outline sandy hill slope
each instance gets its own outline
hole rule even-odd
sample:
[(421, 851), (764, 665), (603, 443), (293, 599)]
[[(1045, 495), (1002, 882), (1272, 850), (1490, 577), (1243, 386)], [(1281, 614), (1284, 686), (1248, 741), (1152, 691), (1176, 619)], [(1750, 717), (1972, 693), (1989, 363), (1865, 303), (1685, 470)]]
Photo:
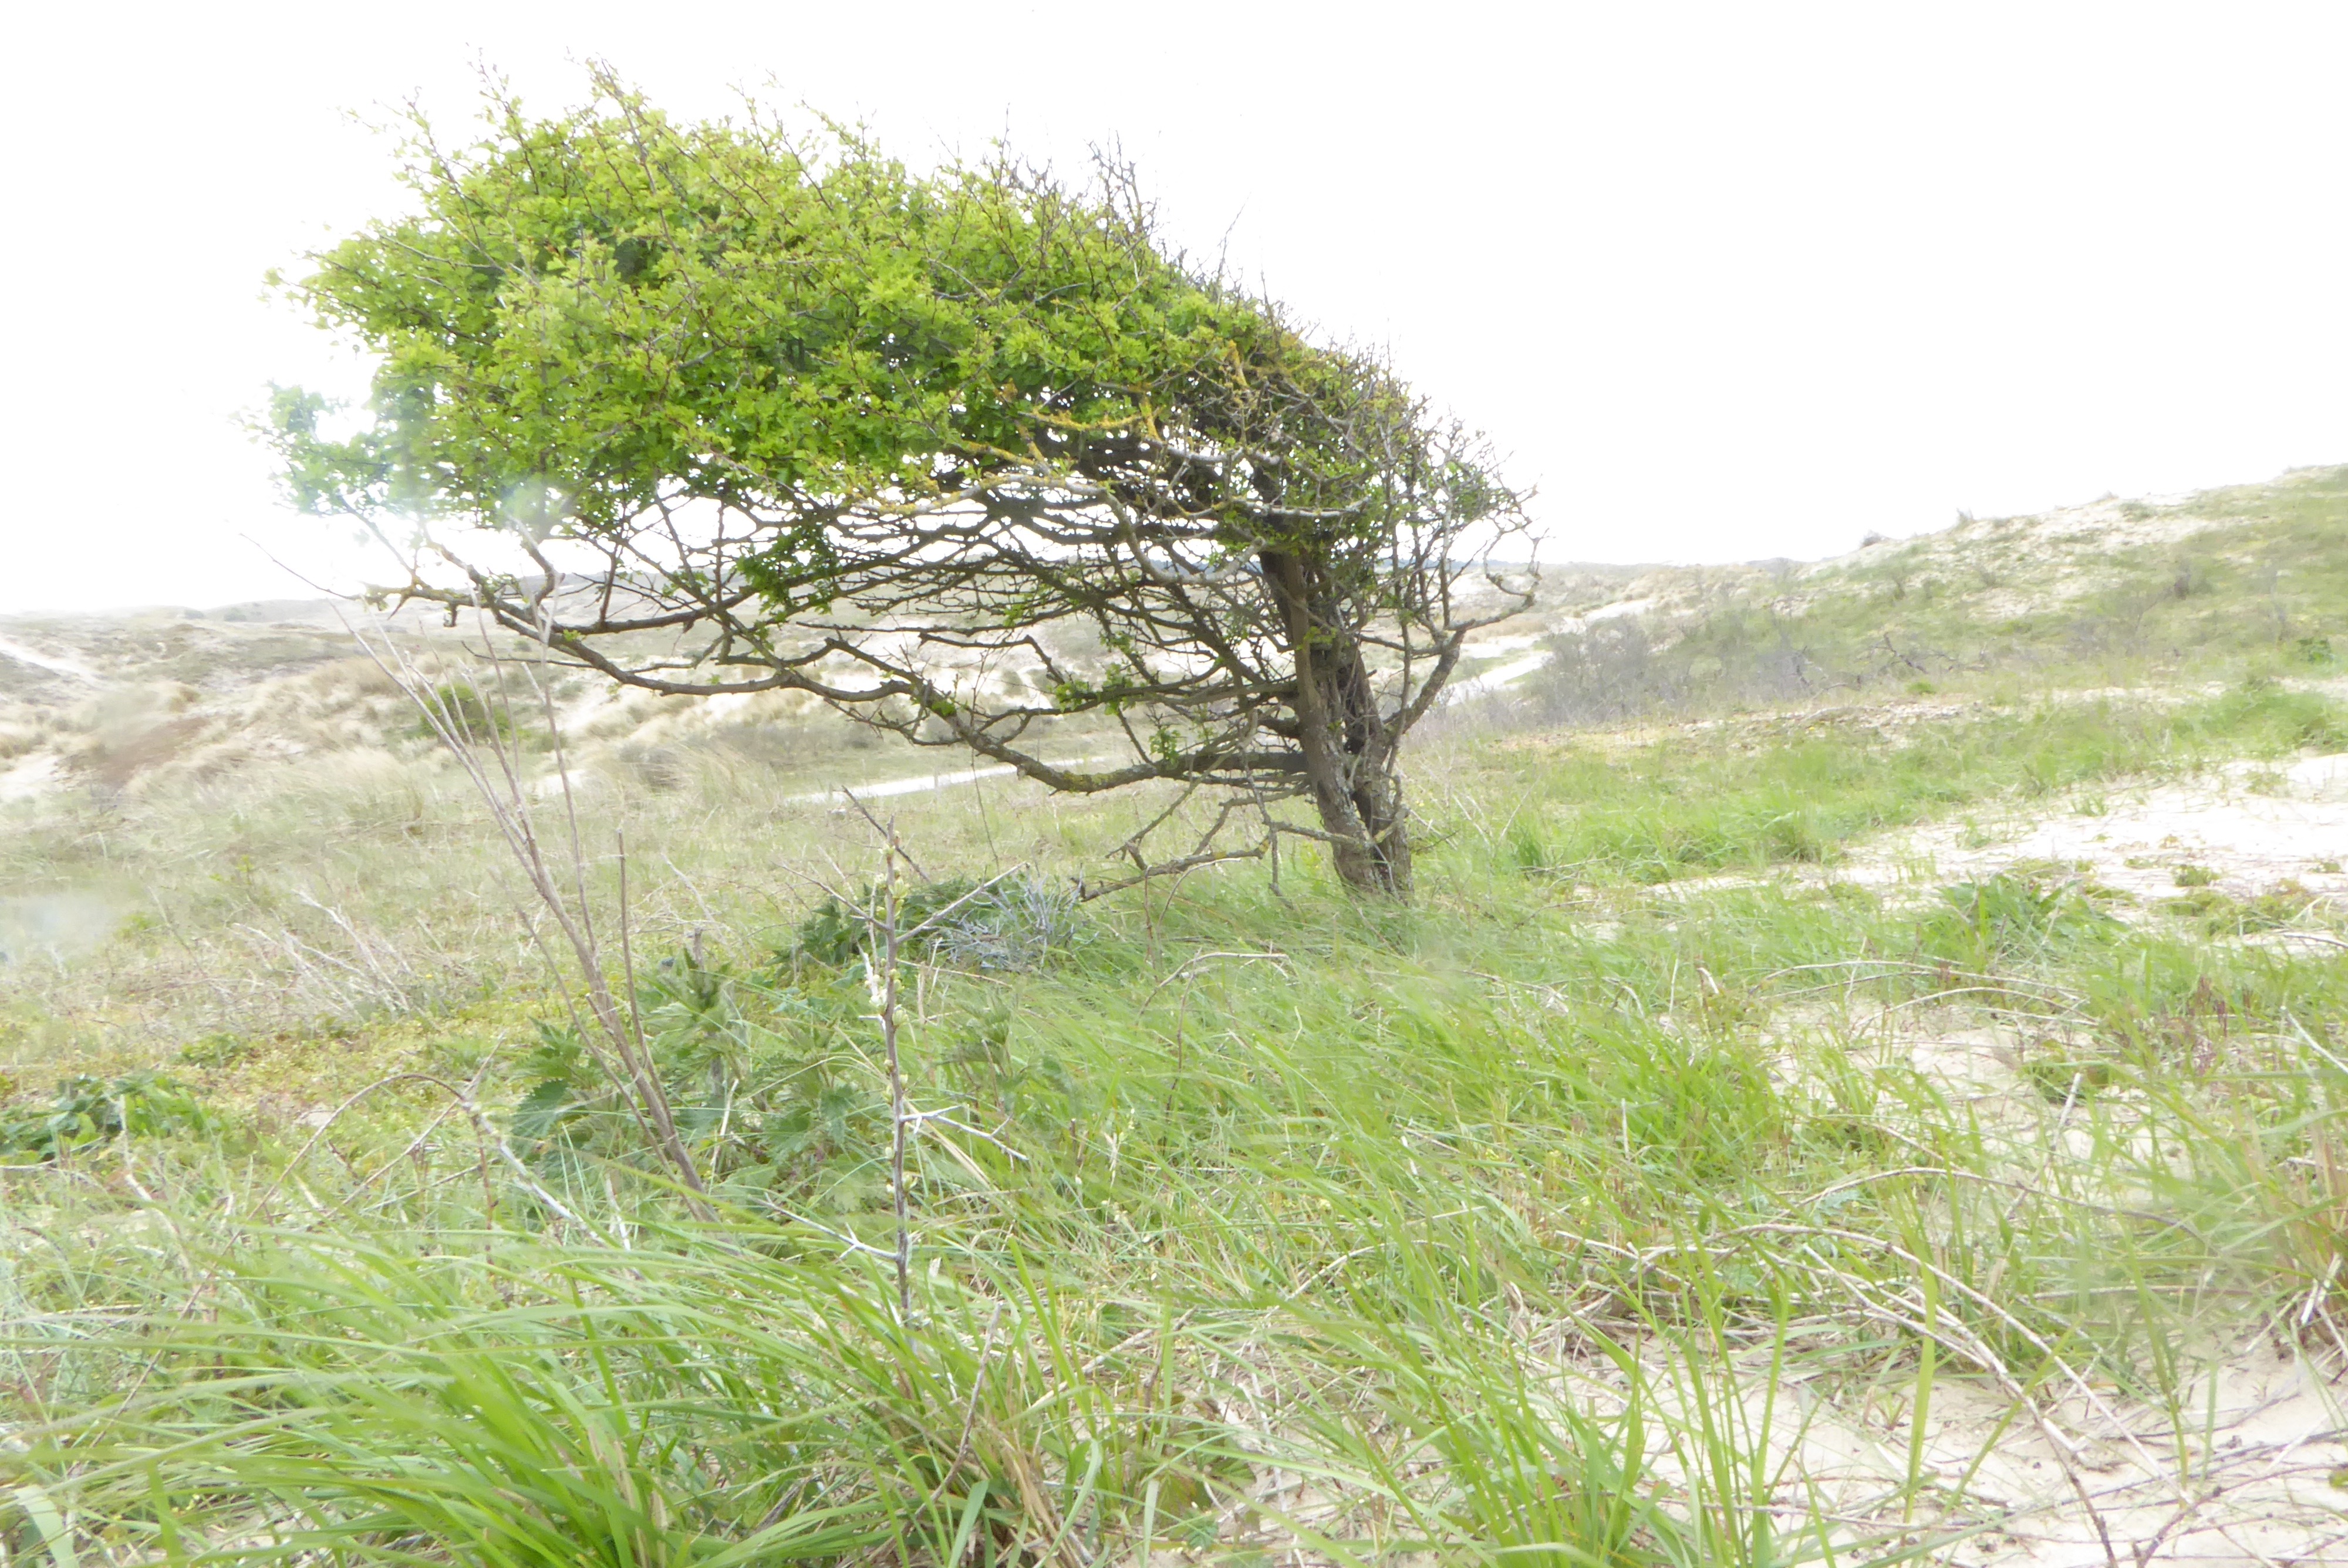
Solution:
[[(1454, 701), (1507, 698), (1540, 719), (1601, 721), (1661, 708), (1822, 699), (1889, 682), (1912, 688), (2000, 669), (2059, 679), (2128, 666), (2134, 674), (2184, 674), (2196, 659), (2264, 650), (2311, 670), (2348, 651), (2348, 467), (2297, 470), (2271, 482), (2176, 497), (2100, 501), (2032, 517), (1972, 520), (1908, 540), (1876, 539), (1831, 560), (1708, 566), (1549, 565), (1536, 609), (1481, 633), (1463, 668)], [(415, 722), (393, 686), (359, 651), (335, 603), (286, 600), (215, 609), (0, 618), (0, 804), (67, 790), (137, 791), (285, 758), (419, 745)], [(812, 714), (795, 698), (684, 702), (612, 692), (579, 682), (561, 691), (565, 721), (586, 744), (655, 777), (683, 752), (715, 745), (763, 753), (812, 726), (825, 755), (871, 750), (872, 738)], [(420, 615), (402, 622), (400, 634), (427, 651), (455, 636)]]
[(2086, 609), (2151, 615), (2165, 603), (2191, 601), (2191, 619), (2207, 620), (2260, 610), (2289, 627), (2338, 607), (2348, 579), (2348, 466), (2296, 469), (2271, 482), (2172, 497), (2124, 500), (2112, 497), (2034, 516), (1961, 519), (1948, 528), (1906, 539), (1871, 538), (1852, 552), (1817, 562), (1760, 561), (1730, 567), (1557, 568), (1550, 602), (1571, 613), (1634, 604), (1643, 612), (1684, 617), (1733, 606), (1766, 607), (1791, 620), (1833, 625), (1857, 613), (1919, 629), (1969, 622), (1986, 630), (2019, 620), (2050, 623)]
[(2230, 487), (2185, 497), (2096, 502), (2034, 517), (1962, 520), (1948, 530), (1901, 542), (1881, 541), (1797, 571), (1787, 605), (1801, 613), (1860, 606), (1895, 607), (1891, 619), (1922, 630), (1961, 621), (2029, 640), (2116, 621), (2153, 646), (2186, 647), (2222, 641), (2234, 646), (2339, 631), (2348, 576), (2348, 467), (2294, 470), (2268, 484)]
[(1533, 641), (1548, 658), (1515, 687), (1537, 715), (1562, 722), (1601, 722), (1657, 711), (1851, 699), (1856, 692), (1929, 692), (1990, 676), (2054, 686), (2190, 682), (2240, 674), (2246, 661), (2272, 665), (2271, 674), (2322, 679), (2348, 661), (2348, 467), (2297, 469), (2268, 483), (2142, 501), (2111, 498), (2030, 517), (1974, 519), (1907, 540), (1876, 539), (1831, 560), (1636, 570), (1603, 577), (1568, 567), (1549, 610), (1550, 634)]
[(125, 614), (14, 617), (0, 621), (0, 803), (75, 787), (118, 792), (155, 777), (204, 776), (255, 762), (354, 746), (378, 746), (409, 722), (395, 688), (363, 657), (330, 603), (283, 602), (213, 611), (146, 610)]

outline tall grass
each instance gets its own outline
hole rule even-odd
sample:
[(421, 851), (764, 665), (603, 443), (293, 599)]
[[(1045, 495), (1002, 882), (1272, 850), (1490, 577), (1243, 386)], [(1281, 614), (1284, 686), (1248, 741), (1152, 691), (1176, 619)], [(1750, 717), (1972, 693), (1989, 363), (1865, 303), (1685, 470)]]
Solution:
[[(1690, 874), (1816, 861), (1881, 825), (2327, 739), (2331, 711), (2265, 687), (2196, 706), (2074, 708), (1902, 733), (1724, 727), (1619, 747), (1521, 751), (1455, 770), (1416, 910), (1353, 904), (1309, 867), (1209, 874), (1102, 902), (1015, 965), (962, 968), (926, 945), (899, 964), (901, 1115), (860, 953), (813, 953), (789, 935), (817, 896), (723, 886), (689, 840), (758, 820), (720, 800), (645, 829), (639, 863), (676, 856), (656, 901), (681, 911), (632, 998), (716, 1217), (695, 1224), (623, 1114), (568, 1079), (560, 999), (509, 992), (504, 1013), (428, 1010), (215, 1052), (213, 1129), (128, 1136), (0, 1172), (9, 1550), (36, 1561), (1104, 1563), (1169, 1552), (1585, 1563), (1888, 1562), (2014, 1520), (1938, 1460), (1930, 1411), (1960, 1387), (2003, 1412), (1982, 1451), (2028, 1433), (2059, 1473), (2103, 1405), (2136, 1399), (2186, 1425), (2201, 1355), (2262, 1324), (2321, 1348), (2342, 1306), (2341, 1098), (2348, 977), (2325, 950), (2216, 943), (2174, 924), (2085, 919), (2045, 886), (1885, 897), (1757, 876), (1662, 887)], [(289, 1054), (338, 1051), (376, 1075), (435, 1063), (513, 1111), (485, 1132), (434, 1089), (389, 1081), (323, 1127), (275, 1121)], [(924, 869), (986, 870), (984, 834), (945, 802), (900, 817)], [(1928, 1068), (1919, 1039), (1985, 1032), (2013, 1059), (1994, 1095)], [(1888, 1463), (1826, 1475), (1806, 1456), (1813, 1428), (1871, 1432)], [(798, 819), (771, 820), (734, 858), (780, 857)], [(895, 1200), (907, 1202), (910, 1312), (897, 1307)], [(1033, 843), (1046, 818), (1024, 804), (994, 815)], [(1113, 820), (1061, 825), (1072, 844), (1115, 843)], [(2045, 1518), (2084, 1506), (2057, 1486)]]

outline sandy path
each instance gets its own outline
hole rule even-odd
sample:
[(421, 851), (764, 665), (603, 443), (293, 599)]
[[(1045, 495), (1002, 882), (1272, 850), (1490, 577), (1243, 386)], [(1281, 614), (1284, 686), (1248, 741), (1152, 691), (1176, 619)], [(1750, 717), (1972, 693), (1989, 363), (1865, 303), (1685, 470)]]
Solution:
[[(851, 794), (860, 801), (930, 792), (1014, 774), (1018, 771), (1008, 764), (913, 777), (859, 783), (785, 797), (791, 804), (845, 803)], [(1083, 760), (1062, 765), (1081, 765)]]
[(96, 682), (104, 680), (99, 672), (88, 665), (63, 655), (46, 654), (10, 639), (0, 637), (0, 655), (28, 666)]

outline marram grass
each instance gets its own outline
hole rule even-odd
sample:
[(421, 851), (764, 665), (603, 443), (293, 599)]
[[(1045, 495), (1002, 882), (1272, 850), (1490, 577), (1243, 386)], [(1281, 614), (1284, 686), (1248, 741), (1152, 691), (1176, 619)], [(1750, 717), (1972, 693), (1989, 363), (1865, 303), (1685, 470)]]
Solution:
[[(2169, 916), (2117, 920), (2059, 877), (1877, 890), (1800, 876), (1877, 829), (2308, 743), (2330, 735), (2331, 710), (2262, 687), (2209, 703), (1963, 719), (1910, 735), (1688, 732), (1614, 751), (1534, 746), (1463, 758), (1426, 806), (1439, 831), (1415, 909), (1350, 903), (1304, 862), (1198, 876), (1096, 906), (1033, 968), (908, 967), (913, 1312), (896, 1311), (879, 1047), (860, 966), (778, 958), (817, 896), (717, 871), (802, 853), (800, 819), (726, 797), (664, 807), (634, 837), (638, 866), (662, 864), (645, 935), (639, 999), (719, 1213), (697, 1225), (591, 1084), (565, 1098), (561, 1000), (498, 947), (496, 906), (427, 918), (427, 879), (364, 881), (396, 824), (294, 844), (169, 911), (198, 954), (293, 897), (303, 857), (344, 855), (370, 932), (432, 927), (445, 951), (398, 955), (463, 994), (200, 1036), (208, 1127), (103, 1139), (5, 1169), (4, 1535), (14, 1562), (1145, 1564), (1153, 1557), (1622, 1564), (1920, 1560), (2003, 1519), (1926, 1457), (1932, 1401), (1969, 1389), (2006, 1412), (1986, 1446), (2065, 1421), (2065, 1401), (2128, 1399), (2189, 1425), (2199, 1359), (2263, 1327), (2319, 1345), (2341, 1307), (2346, 977), (2329, 948), (2223, 941)], [(1122, 825), (997, 803), (983, 831), (940, 804), (899, 825), (930, 873), (990, 872), (1010, 834), (1097, 847)], [(1989, 1030), (2014, 1061), (1994, 1101), (1919, 1065), (1918, 1037)], [(1894, 1463), (1859, 1478), (1805, 1468), (1810, 1425), (1872, 1419)], [(301, 1061), (341, 1052), (335, 1116), (289, 1123), (270, 1107)]]

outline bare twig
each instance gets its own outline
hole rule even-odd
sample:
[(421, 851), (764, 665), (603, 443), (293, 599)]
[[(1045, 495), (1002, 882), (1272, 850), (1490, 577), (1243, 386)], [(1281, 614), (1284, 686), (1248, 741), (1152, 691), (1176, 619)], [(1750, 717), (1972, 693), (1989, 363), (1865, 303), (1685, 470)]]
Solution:
[(883, 842), (882, 917), (871, 932), (881, 949), (880, 968), (876, 974), (869, 944), (866, 958), (868, 985), (880, 1023), (890, 1086), (891, 1124), (891, 1180), (895, 1228), (894, 1264), (901, 1322), (911, 1322), (910, 1218), (905, 1171), (909, 1122), (900, 1045), (898, 1010), (900, 931), (897, 866), (901, 851), (893, 825), (876, 824)]
[[(612, 993), (594, 924), (573, 792), (550, 693), (525, 669), (523, 675), (537, 695), (543, 718), (556, 737), (556, 772), (565, 807), (572, 891), (566, 895), (542, 848), (531, 815), (520, 752), (499, 712), (478, 735), (463, 706), (432, 686), (415, 663), (386, 636), (378, 644), (353, 627), (353, 636), (368, 657), (417, 709), (433, 733), (474, 784), (525, 879), (564, 937), (584, 986), (596, 1035), (632, 1092), (628, 1105), (683, 1183), (687, 1206), (705, 1224), (716, 1218), (695, 1164), (676, 1128), (670, 1102), (644, 1046), (631, 979), (628, 1018)], [(483, 653), (496, 674), (498, 701), (504, 703), (506, 663), (490, 647)], [(624, 908), (622, 914), (622, 952), (632, 978)], [(624, 848), (623, 845), (623, 899), (624, 904)]]

